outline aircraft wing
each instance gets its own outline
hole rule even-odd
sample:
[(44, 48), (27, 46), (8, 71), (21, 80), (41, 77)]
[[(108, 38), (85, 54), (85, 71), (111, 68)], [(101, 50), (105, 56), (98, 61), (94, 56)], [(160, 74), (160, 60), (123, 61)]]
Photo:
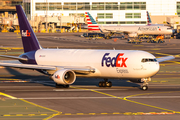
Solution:
[(173, 59), (176, 57), (173, 56), (165, 56), (167, 57), (156, 58), (157, 60), (157, 62), (161, 62)]
[(113, 30), (105, 29), (103, 30), (108, 31), (114, 33), (118, 33), (116, 32), (128, 34), (132, 32), (128, 31), (118, 30)]
[(48, 70), (56, 70), (56, 67), (50, 66), (38, 65), (26, 64), (22, 64), (18, 63), (20, 64), (14, 63), (0, 63), (0, 66), (9, 67), (17, 68), (28, 69), (35, 69)]
[(62, 69), (68, 69), (74, 71), (75, 73), (84, 74), (94, 73), (95, 71), (95, 69), (90, 67), (91, 66), (56, 66), (40, 65), (25, 64), (19, 63), (1, 63), (0, 61), (0, 66), (9, 67), (18, 68), (25, 69), (40, 70), (45, 70), (56, 71)]

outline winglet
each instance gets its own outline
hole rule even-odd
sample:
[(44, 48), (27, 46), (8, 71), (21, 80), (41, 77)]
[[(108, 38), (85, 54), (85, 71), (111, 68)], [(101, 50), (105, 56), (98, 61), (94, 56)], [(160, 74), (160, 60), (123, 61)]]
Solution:
[(27, 52), (36, 50), (41, 49), (41, 47), (31, 27), (23, 10), (21, 6), (22, 5), (16, 5), (16, 7), (18, 18), (20, 29), (22, 40), (23, 45), (24, 49), (24, 52)]

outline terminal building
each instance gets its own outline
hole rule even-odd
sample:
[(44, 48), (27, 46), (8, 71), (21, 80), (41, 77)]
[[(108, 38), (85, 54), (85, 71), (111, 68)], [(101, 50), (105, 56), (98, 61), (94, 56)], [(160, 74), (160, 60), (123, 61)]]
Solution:
[(118, 24), (125, 25), (123, 24), (129, 25), (136, 24), (140, 25), (147, 24), (147, 18), (146, 11), (149, 11), (153, 23), (164, 24), (168, 22), (174, 24), (179, 24), (179, 19), (177, 19), (180, 14), (180, 0), (110, 0), (112, 1), (106, 0), (90, 0), (86, 2), (83, 0), (0, 0), (0, 13), (4, 12), (8, 12), (10, 14), (14, 14), (16, 10), (15, 9), (15, 5), (19, 4), (23, 6), (28, 19), (31, 20), (31, 25), (38, 26), (40, 21), (42, 25), (44, 22), (52, 23), (56, 23), (56, 26), (61, 26), (67, 24), (81, 24), (85, 23), (84, 16), (85, 12), (89, 12), (96, 20), (98, 24), (103, 24), (107, 25), (109, 24), (120, 25)]
[[(29, 7), (25, 7), (26, 11), (30, 11), (28, 16), (32, 18), (37, 15), (39, 16), (48, 14), (49, 15), (58, 15), (69, 16), (76, 15), (77, 17), (82, 16), (83, 16), (85, 12), (90, 12), (91, 15), (97, 20), (99, 24), (146, 24), (147, 18), (146, 11), (150, 11), (149, 12), (152, 17), (153, 20), (155, 15), (156, 16), (165, 16), (163, 20), (160, 22), (166, 22), (166, 21), (165, 17), (172, 16), (180, 15), (180, 0), (110, 0), (112, 1), (106, 0), (88, 0), (90, 1), (86, 2), (83, 0), (65, 0), (67, 1), (61, 0), (24, 0), (25, 3), (29, 2)], [(158, 19), (154, 21), (159, 23)]]

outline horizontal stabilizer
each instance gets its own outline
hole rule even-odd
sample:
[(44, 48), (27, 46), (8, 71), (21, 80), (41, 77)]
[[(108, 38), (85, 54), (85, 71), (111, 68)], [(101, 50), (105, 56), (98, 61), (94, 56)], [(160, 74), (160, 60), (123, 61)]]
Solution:
[(172, 56), (167, 56), (165, 57), (157, 58), (157, 62), (161, 62), (173, 59), (176, 57)]
[(28, 61), (28, 59), (27, 58), (23, 58), (14, 56), (2, 55), (0, 55), (0, 57), (10, 58), (11, 59), (15, 59), (19, 60)]

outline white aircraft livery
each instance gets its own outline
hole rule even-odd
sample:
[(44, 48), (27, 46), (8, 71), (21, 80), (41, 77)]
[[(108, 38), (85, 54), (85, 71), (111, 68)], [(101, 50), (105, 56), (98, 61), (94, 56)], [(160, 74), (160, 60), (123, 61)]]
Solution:
[(12, 56), (1, 55), (2, 57), (6, 57), (19, 60), (22, 64), (8, 63), (0, 63), (0, 67), (1, 66), (36, 70), (47, 75), (56, 83), (56, 87), (68, 87), (76, 81), (76, 77), (84, 77), (101, 78), (105, 80), (99, 83), (99, 87), (111, 87), (112, 83), (108, 80), (109, 78), (118, 79), (127, 79), (133, 81), (139, 81), (144, 82), (142, 86), (143, 91), (148, 89), (147, 82), (151, 80), (151, 76), (154, 76), (159, 70), (159, 62), (167, 60), (174, 59), (173, 55), (160, 58), (157, 58), (148, 52), (136, 50), (98, 50), (76, 49), (45, 49), (41, 47), (31, 27), (21, 6), (17, 4), (16, 8), (18, 16), (23, 45), (24, 53), (18, 57)]
[(85, 12), (87, 22), (88, 26), (88, 30), (91, 31), (101, 32), (105, 31), (104, 32), (108, 31), (113, 33), (120, 32), (124, 33), (129, 35), (129, 37), (138, 37), (138, 35), (146, 34), (147, 35), (165, 35), (163, 34), (169, 35), (173, 35), (176, 31), (170, 27), (168, 26), (164, 26), (157, 24), (156, 26), (156, 24), (140, 25), (135, 25), (129, 26), (131, 25), (127, 26), (123, 25), (111, 26), (113, 25), (108, 26), (98, 25), (89, 12)]

